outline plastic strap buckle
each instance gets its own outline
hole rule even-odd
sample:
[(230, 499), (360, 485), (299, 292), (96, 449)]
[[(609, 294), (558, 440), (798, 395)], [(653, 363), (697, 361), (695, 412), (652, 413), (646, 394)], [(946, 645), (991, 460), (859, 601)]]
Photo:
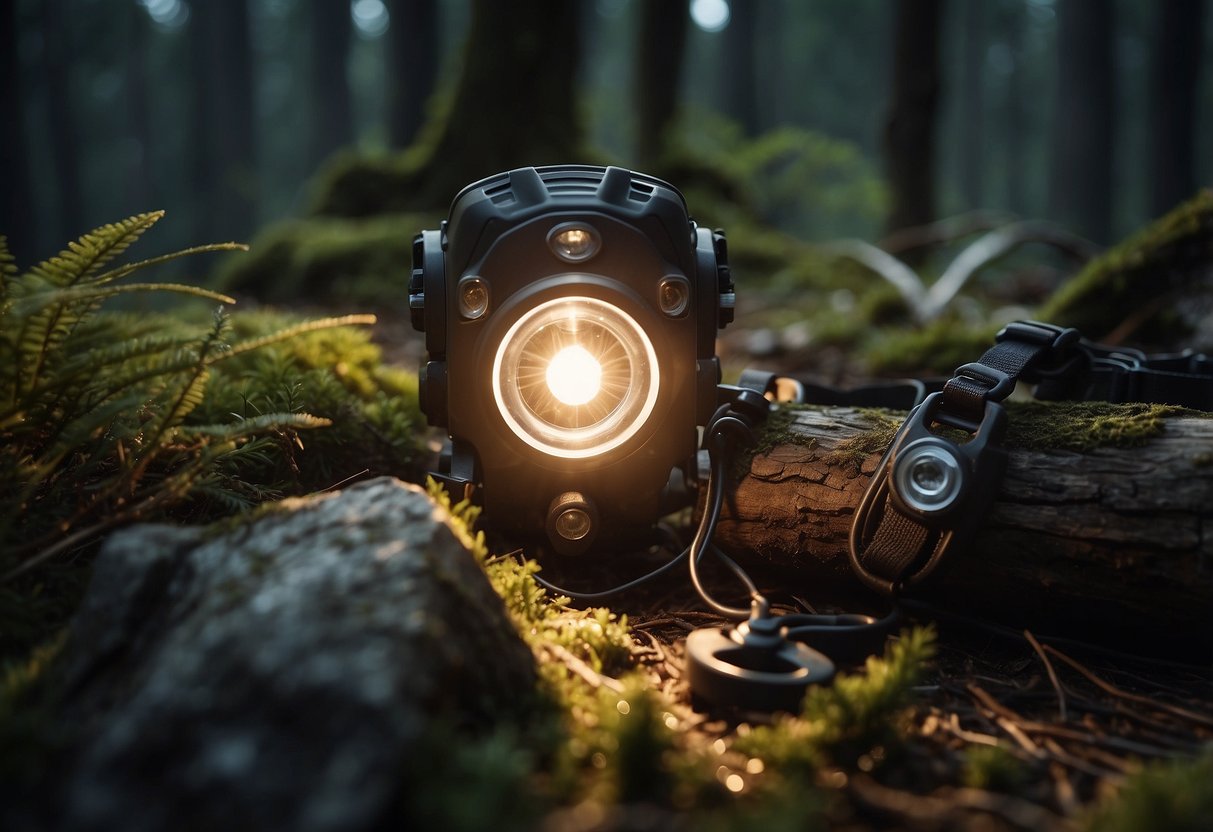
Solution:
[(1015, 321), (1004, 326), (995, 337), (996, 344), (1012, 340), (1040, 346), (1046, 346), (1051, 350), (1060, 351), (1080, 341), (1080, 333), (1075, 328), (1065, 328), (1040, 321)]

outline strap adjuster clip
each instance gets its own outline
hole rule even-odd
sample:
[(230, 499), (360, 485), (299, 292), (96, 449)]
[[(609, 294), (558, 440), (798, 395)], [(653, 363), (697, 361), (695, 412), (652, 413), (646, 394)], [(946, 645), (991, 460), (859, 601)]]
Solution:
[(1046, 346), (1053, 350), (1060, 350), (1077, 343), (1081, 335), (1075, 328), (1065, 328), (1052, 324), (1036, 321), (1014, 321), (1004, 326), (995, 337), (997, 343), (1013, 340), (1039, 346)]
[(967, 379), (983, 383), (988, 388), (984, 397), (984, 401), (1001, 401), (1013, 392), (1016, 382), (1015, 378), (1003, 371), (979, 362), (971, 362), (958, 367), (954, 373), (954, 377)]

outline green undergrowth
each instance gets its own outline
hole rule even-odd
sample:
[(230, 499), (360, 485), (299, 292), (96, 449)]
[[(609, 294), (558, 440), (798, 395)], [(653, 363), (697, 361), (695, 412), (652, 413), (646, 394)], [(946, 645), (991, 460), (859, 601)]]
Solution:
[(1041, 320), (1077, 328), (1090, 337), (1100, 337), (1120, 325), (1126, 317), (1153, 309), (1157, 312), (1165, 311), (1160, 302), (1168, 298), (1177, 302), (1203, 282), (1207, 293), (1209, 267), (1213, 260), (1213, 190), (1206, 189), (1094, 260), (1053, 294), (1037, 313)]
[(416, 385), (411, 377), (380, 368), (378, 350), (355, 327), (374, 322), (371, 315), (305, 321), (266, 313), (231, 317), (221, 305), (209, 318), (188, 312), (136, 314), (103, 310), (106, 298), (134, 292), (173, 292), (228, 304), (230, 297), (188, 285), (130, 282), (130, 275), (190, 254), (243, 248), (234, 244), (202, 246), (145, 260), (113, 265), (164, 214), (154, 211), (92, 230), (54, 257), (22, 272), (0, 238), (0, 655), (22, 655), (66, 621), (85, 582), (91, 549), (110, 530), (131, 522), (159, 519), (205, 522), (281, 496), (331, 486), (341, 478), (374, 467), (385, 473), (408, 474), (417, 451)]
[(1090, 832), (1194, 832), (1209, 829), (1213, 811), (1213, 752), (1207, 752), (1194, 760), (1172, 761), (1153, 764), (1129, 778), (1116, 795), (1103, 801), (1085, 816), (1081, 828)]
[(49, 688), (46, 671), (60, 653), (66, 640), (65, 632), (33, 650), (23, 659), (0, 660), (0, 799), (4, 799), (7, 785), (19, 790), (31, 786), (46, 767), (49, 757), (55, 749), (63, 727), (55, 722), (52, 711), (53, 693)]
[(413, 237), (424, 228), (437, 228), (438, 214), (406, 213), (356, 219), (323, 216), (281, 221), (259, 233), (248, 255), (228, 258), (220, 267), (216, 283), (226, 291), (253, 296), (267, 303), (315, 303), (338, 302), (381, 306), (391, 303), (404, 303), (411, 266)]
[(950, 376), (956, 367), (978, 360), (993, 344), (997, 327), (968, 325), (945, 317), (917, 329), (890, 329), (879, 332), (865, 343), (862, 351), (872, 374), (886, 376), (900, 373), (913, 376), (930, 374)]
[[(510, 556), (490, 557), (482, 534), (472, 530), (479, 510), (466, 502), (453, 503), (445, 491), (431, 481), (428, 493), (447, 510), (449, 526), (481, 564), (519, 632), (537, 657), (542, 695), (550, 705), (546, 722), (523, 733), (508, 725), (489, 738), (465, 745), (459, 776), (466, 788), (452, 789), (447, 772), (439, 776), (421, 808), (426, 819), (444, 818), (454, 829), (475, 828), (487, 815), (463, 804), (483, 800), (503, 813), (492, 821), (503, 828), (534, 828), (537, 806), (549, 820), (573, 823), (626, 818), (639, 811), (660, 827), (679, 819), (713, 830), (748, 829), (764, 818), (781, 823), (773, 828), (825, 828), (824, 816), (831, 798), (817, 788), (816, 772), (823, 766), (853, 767), (874, 756), (883, 759), (903, 741), (904, 720), (916, 683), (932, 654), (933, 632), (912, 629), (891, 645), (883, 658), (870, 658), (862, 672), (841, 676), (832, 687), (812, 689), (801, 712), (764, 729), (744, 726), (734, 735), (714, 736), (689, 728), (685, 708), (655, 691), (636, 658), (626, 619), (603, 608), (575, 610), (567, 598), (550, 596), (535, 580), (537, 564)], [(513, 809), (502, 804), (501, 795), (512, 790), (517, 797)], [(485, 760), (501, 760), (500, 765), (481, 765)]]
[(891, 644), (883, 657), (868, 657), (863, 673), (838, 675), (831, 685), (811, 688), (798, 715), (777, 720), (773, 725), (759, 727), (737, 740), (736, 749), (764, 761), (764, 768), (814, 770), (825, 765), (848, 767), (856, 765), (864, 755), (872, 762), (880, 762), (871, 756), (878, 747), (877, 757), (886, 757), (890, 748), (901, 741), (904, 718), (913, 702), (913, 687), (918, 684), (928, 663), (934, 654), (935, 634), (931, 628), (916, 628), (905, 632)]

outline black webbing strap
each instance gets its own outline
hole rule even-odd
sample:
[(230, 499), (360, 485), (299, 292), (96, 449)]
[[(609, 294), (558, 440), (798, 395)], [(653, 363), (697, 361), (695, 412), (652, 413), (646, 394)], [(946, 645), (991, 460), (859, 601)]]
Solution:
[(847, 389), (834, 387), (808, 380), (760, 370), (747, 369), (742, 372), (738, 386), (760, 392), (774, 402), (786, 403), (790, 402), (829, 406), (865, 407), (910, 410), (924, 399), (927, 393), (942, 389), (945, 379), (900, 379)]
[(1037, 374), (1036, 379), (1025, 374), (1025, 380), (1036, 382), (1034, 394), (1038, 399), (1102, 401), (1111, 403), (1144, 402), (1176, 405), (1206, 411), (1213, 410), (1213, 358), (1189, 350), (1181, 353), (1148, 356), (1136, 349), (1104, 347), (1084, 340), (1079, 342), (1073, 356), (1051, 371)]

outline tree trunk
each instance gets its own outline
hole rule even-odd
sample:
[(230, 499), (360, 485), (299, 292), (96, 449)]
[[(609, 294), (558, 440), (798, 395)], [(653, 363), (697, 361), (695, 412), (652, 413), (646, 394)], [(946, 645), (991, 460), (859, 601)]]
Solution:
[(891, 192), (891, 207), (887, 225), (888, 232), (929, 224), (935, 217), (934, 166), (936, 115), (940, 84), (940, 34), (943, 0), (901, 0), (896, 7), (893, 72), (889, 109), (885, 127), (884, 142), (888, 176)]
[(1011, 70), (1006, 80), (1003, 138), (1006, 148), (1004, 177), (1006, 184), (1006, 208), (1020, 216), (1030, 214), (1025, 181), (1028, 169), (1026, 165), (1026, 135), (1030, 110), (1025, 93), (1028, 71), (1027, 55), (1025, 46), (1026, 12), (1021, 6), (1003, 11), (1000, 28), (1004, 35), (1012, 63)]
[(351, 13), (347, 4), (342, 2), (317, 2), (309, 5), (311, 45), (310, 56), (312, 113), (311, 158), (312, 166), (316, 167), (335, 151), (353, 142), (353, 124), (348, 69), (352, 31)]
[(127, 6), (126, 16), (128, 43), (123, 65), (123, 82), (131, 137), (135, 146), (129, 156), (129, 167), (126, 185), (126, 201), (131, 213), (159, 208), (153, 184), (156, 178), (152, 175), (152, 145), (151, 108), (147, 81), (149, 77), (148, 46), (151, 22), (145, 8), (137, 3)]
[[(1149, 430), (1149, 416), (1128, 416), (1131, 406), (1107, 406), (1102, 424), (1094, 414), (1067, 413), (1061, 406), (1012, 410), (1009, 465), (996, 502), (970, 550), (956, 553), (913, 596), (954, 611), (996, 618), (1017, 626), (1175, 654), (1198, 645), (1206, 656), (1213, 647), (1213, 540), (1208, 519), (1213, 497), (1213, 419), (1182, 415), (1169, 416), (1159, 431), (1134, 448), (1106, 446), (1087, 451), (1041, 449), (1040, 435), (1060, 435), (1059, 426), (1074, 436), (1120, 424)], [(793, 420), (769, 452), (758, 453), (727, 500), (717, 539), (738, 554), (748, 553), (796, 570), (796, 577), (820, 597), (847, 592), (858, 584), (849, 569), (848, 538), (853, 514), (879, 462), (894, 422), (865, 411), (846, 408), (817, 408), (792, 411)]]
[(60, 226), (57, 239), (72, 239), (85, 232), (83, 215), (81, 179), (79, 165), (79, 144), (74, 115), (71, 75), (73, 48), (70, 19), (65, 12), (63, 0), (47, 0), (42, 5), (42, 21), (43, 53), (50, 147), (55, 169)]
[(1157, 18), (1152, 46), (1150, 107), (1152, 188), (1150, 208), (1154, 217), (1165, 213), (1193, 194), (1197, 187), (1195, 145), (1197, 104), (1205, 1), (1201, 0), (1170, 0), (1157, 5), (1155, 12)]
[(257, 186), (254, 164), (254, 119), (251, 37), (247, 0), (212, 0), (191, 5), (190, 50), (193, 101), (191, 105), (192, 147), (191, 175), (196, 195), (196, 223), (199, 239), (248, 239), (254, 229)]
[(758, 18), (760, 5), (758, 0), (734, 0), (730, 5), (730, 20), (723, 34), (723, 95), (727, 111), (741, 126), (747, 136), (758, 136), (761, 131), (758, 101), (759, 86), (757, 78)]
[(676, 117), (688, 21), (688, 6), (681, 0), (648, 0), (641, 6), (641, 14), (638, 61), (634, 84), (638, 120), (637, 135), (637, 159), (642, 169), (655, 171), (668, 138), (668, 132)]
[(6, 3), (0, 12), (0, 97), (5, 103), (10, 121), (0, 133), (0, 181), (5, 182), (0, 192), (0, 233), (8, 237), (7, 245), (21, 266), (28, 266), (34, 259), (36, 244), (34, 227), (32, 222), (33, 202), (28, 173), (29, 158), (26, 145), (22, 79), (18, 48), (20, 29), (18, 25), (17, 3)]
[(414, 142), (425, 120), (425, 107), (436, 87), (439, 61), (438, 0), (389, 0), (390, 24), (387, 36), (388, 90), (387, 123), (389, 145), (395, 149), (405, 148)]
[(960, 185), (966, 209), (978, 209), (983, 207), (983, 175), (987, 156), (983, 142), (985, 75), (985, 58), (988, 41), (986, 34), (986, 5), (979, 2), (968, 2), (961, 7), (962, 59), (962, 73), (958, 80), (960, 104), (959, 169)]
[[(448, 205), (459, 189), (481, 178), (516, 167), (568, 163), (580, 160), (583, 146), (580, 112), (584, 102), (577, 85), (580, 50), (580, 5), (562, 0), (518, 0), (509, 4), (492, 0), (474, 0), (470, 34), (464, 50), (462, 74), (435, 143), (424, 159), (405, 171), (354, 167), (338, 175), (318, 201), (318, 212), (360, 216), (394, 210), (427, 209)], [(363, 184), (372, 184), (370, 192), (362, 191)]]
[(1055, 112), (1051, 202), (1053, 217), (1081, 235), (1101, 244), (1108, 244), (1112, 235), (1114, 90), (1112, 57), (1113, 4), (1102, 0), (1061, 0), (1057, 5), (1058, 87)]

